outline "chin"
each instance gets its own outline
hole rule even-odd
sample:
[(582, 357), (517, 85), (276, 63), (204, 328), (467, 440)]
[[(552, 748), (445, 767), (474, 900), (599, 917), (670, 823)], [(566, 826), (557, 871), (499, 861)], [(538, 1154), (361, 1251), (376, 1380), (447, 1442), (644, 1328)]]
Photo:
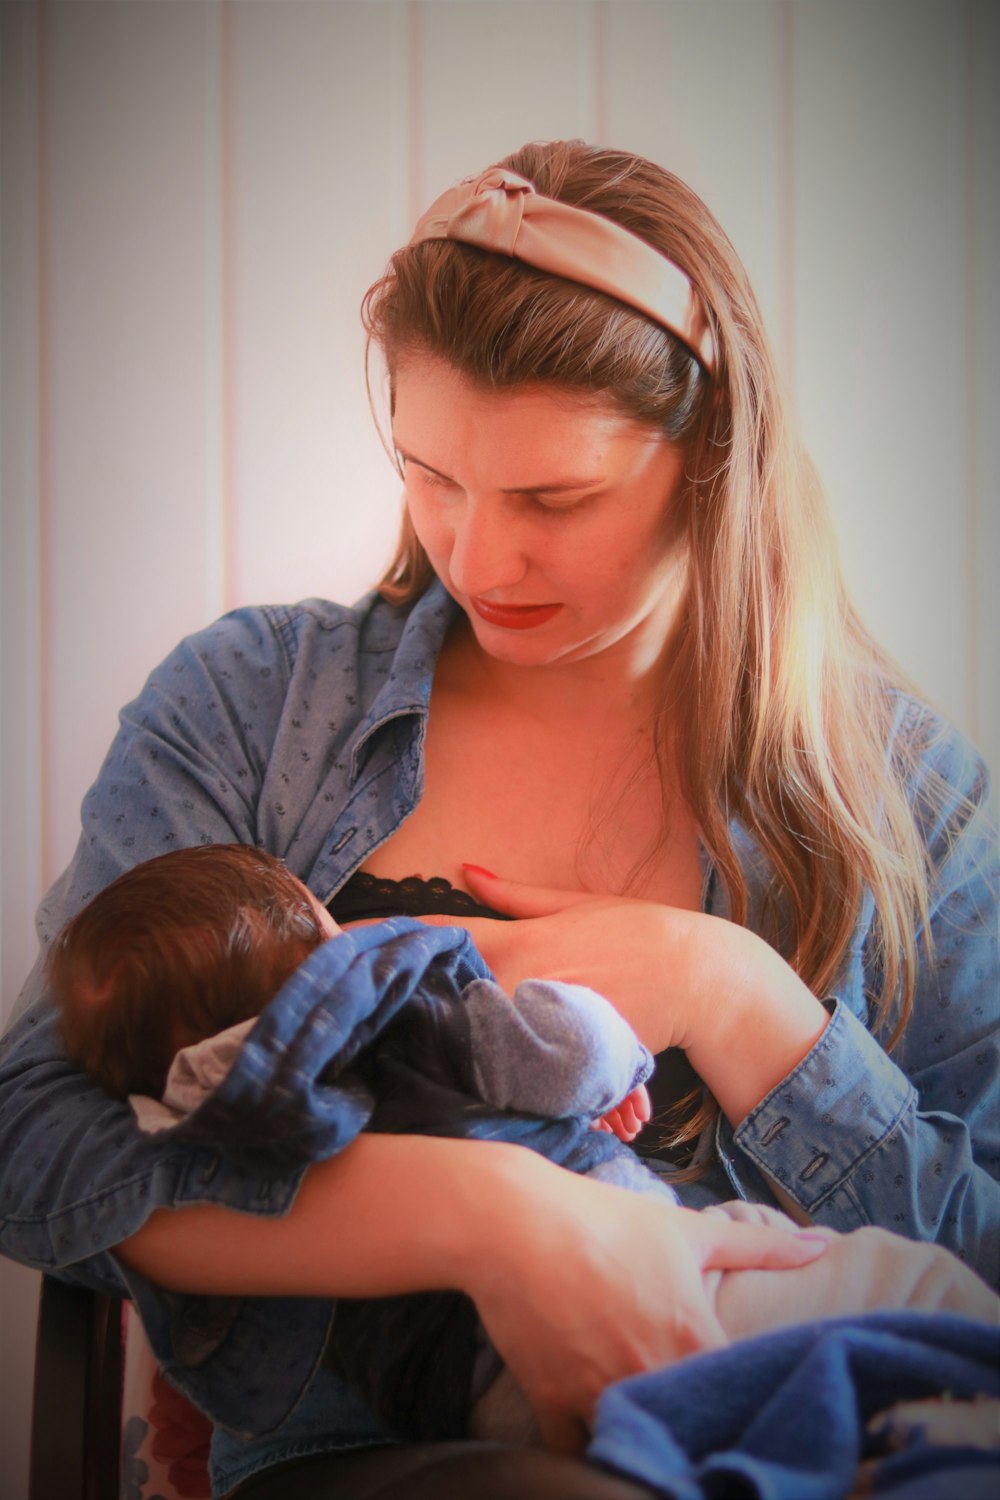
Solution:
[(473, 623), (472, 631), (478, 650), (492, 659), (518, 666), (540, 668), (571, 663), (599, 654), (604, 647), (603, 641), (598, 639), (570, 639), (563, 635), (557, 639), (551, 632), (546, 638), (543, 631), (533, 632), (505, 632), (487, 627), (480, 629)]

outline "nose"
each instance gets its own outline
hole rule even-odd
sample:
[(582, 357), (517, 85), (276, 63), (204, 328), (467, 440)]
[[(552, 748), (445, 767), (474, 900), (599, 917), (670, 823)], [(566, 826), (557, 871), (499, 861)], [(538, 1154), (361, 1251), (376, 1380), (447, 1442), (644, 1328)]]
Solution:
[(516, 519), (503, 504), (494, 499), (481, 500), (467, 496), (460, 515), (455, 518), (449, 567), (452, 583), (461, 592), (470, 596), (485, 596), (518, 584), (527, 572), (528, 561), (521, 543), (520, 532)]

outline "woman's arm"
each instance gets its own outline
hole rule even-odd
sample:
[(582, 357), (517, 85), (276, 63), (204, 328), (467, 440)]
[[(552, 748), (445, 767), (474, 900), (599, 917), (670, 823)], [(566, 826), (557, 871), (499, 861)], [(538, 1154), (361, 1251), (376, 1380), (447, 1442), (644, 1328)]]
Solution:
[[(469, 870), (466, 881), (478, 899), (521, 919), (514, 924), (474, 918), (464, 923), (503, 986), (512, 992), (528, 975), (582, 984), (607, 997), (653, 1054), (675, 1046), (683, 1049), (731, 1122), (735, 1125), (811, 1050), (829, 1022), (829, 1013), (783, 959), (758, 936), (718, 917), (647, 902), (531, 888)], [(457, 919), (436, 917), (423, 919), (440, 926)]]
[(830, 1026), (808, 1057), (738, 1128), (733, 1141), (734, 1161), (746, 1156), (789, 1191), (814, 1220), (840, 1229), (873, 1222), (916, 1239), (944, 1243), (994, 1285), (1000, 1275), (1000, 864), (996, 811), (987, 770), (973, 747), (919, 705), (911, 702), (900, 734), (922, 737), (924, 746), (911, 780), (911, 800), (932, 869), (928, 933), (918, 933), (919, 968), (912, 1012), (899, 1046), (887, 1056), (884, 1033), (872, 1034), (867, 1001), (879, 988), (878, 956), (869, 937), (870, 911), (863, 916), (856, 941), (832, 990), (838, 1002)]
[(363, 1297), (446, 1288), (462, 1289), (474, 1299), (492, 1339), (529, 1397), (550, 1446), (577, 1449), (599, 1393), (612, 1381), (725, 1341), (703, 1291), (702, 1270), (714, 1267), (803, 1265), (824, 1251), (816, 1238), (704, 1216), (566, 1172), (518, 1146), (437, 1138), (363, 1135), (339, 1156), (309, 1168), (289, 1213), (277, 1219), (250, 1219), (213, 1206), (158, 1212), (117, 1250), (129, 1269), (176, 1292), (255, 1296)]
[(983, 763), (956, 734), (940, 734), (925, 757), (913, 796), (934, 872), (931, 896), (932, 959), (922, 950), (913, 1012), (901, 1044), (891, 1056), (869, 1028), (868, 997), (877, 987), (874, 955), (864, 941), (872, 912), (866, 911), (828, 1008), (811, 995), (779, 956), (754, 936), (701, 913), (666, 913), (647, 904), (535, 891), (466, 871), (469, 887), (482, 902), (527, 919), (514, 923), (469, 923), (481, 951), (508, 986), (524, 969), (591, 985), (610, 997), (652, 1049), (682, 1045), (726, 1112), (718, 1140), (731, 1177), (752, 1196), (759, 1190), (745, 1171), (749, 1161), (773, 1184), (776, 1197), (821, 1224), (844, 1231), (872, 1223), (951, 1248), (991, 1282), (1000, 1272), (1000, 963), (998, 956), (998, 864), (996, 818)]

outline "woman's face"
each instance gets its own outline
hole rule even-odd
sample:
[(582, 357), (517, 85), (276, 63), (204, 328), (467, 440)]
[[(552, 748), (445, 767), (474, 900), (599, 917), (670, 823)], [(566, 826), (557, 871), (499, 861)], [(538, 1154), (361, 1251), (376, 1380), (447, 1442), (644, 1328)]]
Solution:
[(604, 399), (539, 385), (492, 393), (469, 380), (443, 359), (414, 355), (402, 361), (396, 373), (393, 436), (404, 470), (407, 506), (414, 529), (440, 579), (466, 613), (480, 648), (494, 658), (524, 665), (579, 660), (615, 647), (633, 652), (638, 666), (647, 668), (659, 657), (676, 615), (684, 579), (683, 529), (676, 498), (682, 482), (683, 454), (658, 431), (616, 411)]

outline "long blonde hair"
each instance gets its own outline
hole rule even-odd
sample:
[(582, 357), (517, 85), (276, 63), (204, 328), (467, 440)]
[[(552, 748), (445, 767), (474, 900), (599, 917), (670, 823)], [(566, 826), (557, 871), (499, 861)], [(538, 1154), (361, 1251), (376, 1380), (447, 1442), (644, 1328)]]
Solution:
[[(906, 745), (887, 753), (903, 676), (864, 628), (846, 597), (829, 519), (817, 478), (786, 418), (775, 365), (756, 301), (737, 253), (701, 200), (675, 176), (633, 154), (564, 142), (529, 145), (500, 164), (530, 179), (543, 194), (589, 208), (623, 224), (679, 264), (705, 300), (714, 329), (719, 367), (711, 381), (671, 334), (599, 292), (542, 273), (506, 257), (445, 240), (400, 250), (366, 297), (363, 313), (369, 340), (383, 351), (391, 378), (400, 354), (416, 349), (444, 357), (470, 378), (497, 390), (532, 381), (601, 394), (624, 411), (659, 426), (687, 454), (688, 595), (667, 670), (656, 754), (679, 764), (683, 791), (726, 891), (734, 921), (753, 921), (818, 995), (826, 994), (849, 948), (867, 890), (874, 899), (871, 951), (882, 983), (871, 997), (875, 1023), (898, 1039), (912, 1006), (918, 960), (916, 932), (926, 925), (928, 871), (905, 791)], [(405, 516), (397, 553), (379, 588), (394, 603), (415, 600), (434, 575)], [(773, 875), (762, 909), (751, 914), (748, 886), (732, 844), (734, 818), (767, 855)], [(684, 725), (680, 743), (672, 742), (668, 723)]]

